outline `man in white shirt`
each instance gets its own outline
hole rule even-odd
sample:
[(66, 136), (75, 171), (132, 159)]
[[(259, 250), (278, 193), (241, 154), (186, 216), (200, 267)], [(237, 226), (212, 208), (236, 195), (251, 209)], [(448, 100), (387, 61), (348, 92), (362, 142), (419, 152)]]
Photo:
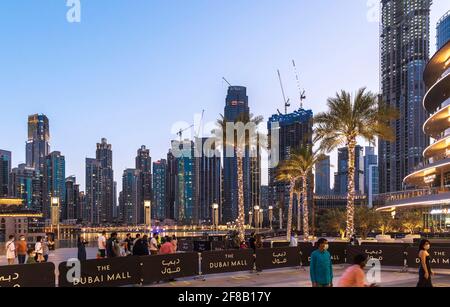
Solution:
[(9, 241), (7, 242), (5, 246), (6, 248), (6, 255), (8, 263), (8, 265), (13, 265), (15, 261), (16, 256), (16, 252), (15, 239), (13, 235), (10, 235), (9, 237)]
[(295, 232), (291, 234), (290, 245), (290, 247), (298, 247), (298, 240), (297, 235)]
[(103, 231), (101, 237), (100, 235), (98, 239), (98, 243), (99, 257), (101, 258), (105, 258), (106, 256), (106, 233), (107, 232)]
[(158, 234), (156, 233), (154, 233), (152, 239), (150, 241), (150, 254), (153, 255), (157, 255), (158, 253), (158, 241), (157, 243)]

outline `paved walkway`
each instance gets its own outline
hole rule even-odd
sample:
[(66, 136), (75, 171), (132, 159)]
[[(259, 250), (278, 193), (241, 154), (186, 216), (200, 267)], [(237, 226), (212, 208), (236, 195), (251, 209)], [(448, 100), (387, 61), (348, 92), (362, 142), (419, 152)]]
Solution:
[[(243, 272), (209, 275), (193, 278), (178, 279), (174, 282), (149, 285), (148, 287), (310, 287), (309, 274), (309, 267), (303, 268), (292, 268), (263, 271), (259, 273)], [(381, 273), (381, 287), (415, 287), (417, 282), (418, 274), (413, 270), (406, 272), (400, 272), (400, 268), (384, 267)], [(59, 263), (65, 261), (70, 258), (76, 257), (77, 253), (77, 249), (60, 249), (50, 252), (49, 261), (54, 262), (57, 268)], [(434, 277), (434, 285), (438, 287), (450, 287), (450, 272), (440, 271), (442, 273)], [(344, 265), (334, 265), (335, 285), (347, 266)], [(87, 248), (88, 259), (95, 259), (97, 250), (95, 248)], [(7, 261), (3, 254), (0, 258), (0, 265), (6, 265)]]

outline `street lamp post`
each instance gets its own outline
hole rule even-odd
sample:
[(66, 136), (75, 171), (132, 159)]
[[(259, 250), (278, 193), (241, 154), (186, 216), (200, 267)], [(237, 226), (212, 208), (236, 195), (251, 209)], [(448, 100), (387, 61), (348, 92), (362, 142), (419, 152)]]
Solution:
[(59, 197), (52, 197), (51, 200), (51, 232), (53, 232), (53, 227), (56, 227), (57, 229), (57, 234), (59, 238), (60, 228), (60, 220), (59, 222), (60, 216), (60, 201)]
[(280, 231), (283, 227), (283, 211), (280, 205), (279, 212), (279, 225)]
[(145, 201), (144, 202), (145, 220), (145, 224), (148, 228), (149, 230), (150, 233), (151, 231), (151, 225), (152, 227), (151, 220), (151, 201), (147, 200)]
[(259, 228), (259, 211), (260, 207), (258, 206), (254, 206), (254, 220), (255, 228)]
[(249, 211), (249, 221), (250, 229), (252, 225), (253, 213), (252, 211)]
[(269, 218), (270, 228), (272, 231), (273, 227), (272, 223), (273, 221), (273, 206), (269, 206)]
[(218, 222), (219, 218), (218, 213), (219, 205), (215, 203), (212, 205), (213, 213), (213, 223), (214, 229), (218, 230)]

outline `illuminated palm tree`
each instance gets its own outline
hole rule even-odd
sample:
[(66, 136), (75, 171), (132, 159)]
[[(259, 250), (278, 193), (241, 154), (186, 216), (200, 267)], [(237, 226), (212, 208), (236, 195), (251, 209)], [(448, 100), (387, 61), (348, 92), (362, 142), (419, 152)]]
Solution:
[(379, 100), (377, 96), (364, 88), (360, 88), (354, 97), (348, 92), (342, 91), (327, 101), (328, 111), (317, 115), (314, 119), (316, 127), (315, 130), (315, 141), (321, 141), (321, 149), (328, 152), (344, 145), (348, 147), (348, 175), (347, 218), (346, 234), (349, 239), (354, 233), (354, 209), (355, 187), (354, 183), (355, 163), (355, 148), (357, 144), (357, 138), (360, 137), (373, 144), (377, 137), (391, 142), (394, 138), (394, 132), (390, 125), (391, 121), (397, 119), (398, 115), (397, 110), (390, 107)]
[(290, 197), (288, 213), (287, 235), (288, 241), (291, 233), (292, 221), (293, 199), (295, 191), (297, 194), (298, 203), (297, 212), (297, 229), (300, 230), (300, 199), (302, 200), (301, 204), (303, 208), (303, 232), (305, 241), (309, 238), (309, 221), (308, 198), (308, 194), (309, 182), (308, 178), (312, 173), (316, 164), (326, 158), (323, 154), (312, 150), (311, 146), (304, 146), (297, 150), (291, 152), (289, 159), (282, 162), (279, 168), (277, 176), (277, 181), (282, 181), (289, 182), (290, 186)]
[[(258, 135), (256, 129), (259, 124), (263, 121), (263, 117), (259, 116), (253, 117), (253, 114), (249, 114), (241, 113), (234, 122), (227, 120), (222, 114), (217, 121), (218, 130), (213, 131), (216, 137), (216, 145), (222, 145), (225, 154), (227, 147), (231, 147), (236, 155), (237, 159), (238, 203), (238, 216), (237, 225), (239, 234), (239, 238), (242, 242), (245, 238), (245, 218), (244, 195), (244, 186), (243, 163), (245, 155), (248, 154), (251, 149), (252, 145), (258, 146)], [(236, 131), (239, 129), (233, 129), (234, 137), (227, 137), (227, 123), (235, 124), (238, 128), (238, 125), (243, 124), (243, 126), (251, 127), (255, 130), (243, 131)]]

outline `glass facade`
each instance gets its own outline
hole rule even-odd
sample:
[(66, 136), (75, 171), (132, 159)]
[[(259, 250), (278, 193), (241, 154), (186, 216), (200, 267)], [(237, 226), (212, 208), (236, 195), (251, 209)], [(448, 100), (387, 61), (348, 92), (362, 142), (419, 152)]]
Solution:
[(438, 23), (437, 28), (437, 48), (438, 50), (442, 48), (450, 39), (450, 11), (448, 11), (440, 20)]

